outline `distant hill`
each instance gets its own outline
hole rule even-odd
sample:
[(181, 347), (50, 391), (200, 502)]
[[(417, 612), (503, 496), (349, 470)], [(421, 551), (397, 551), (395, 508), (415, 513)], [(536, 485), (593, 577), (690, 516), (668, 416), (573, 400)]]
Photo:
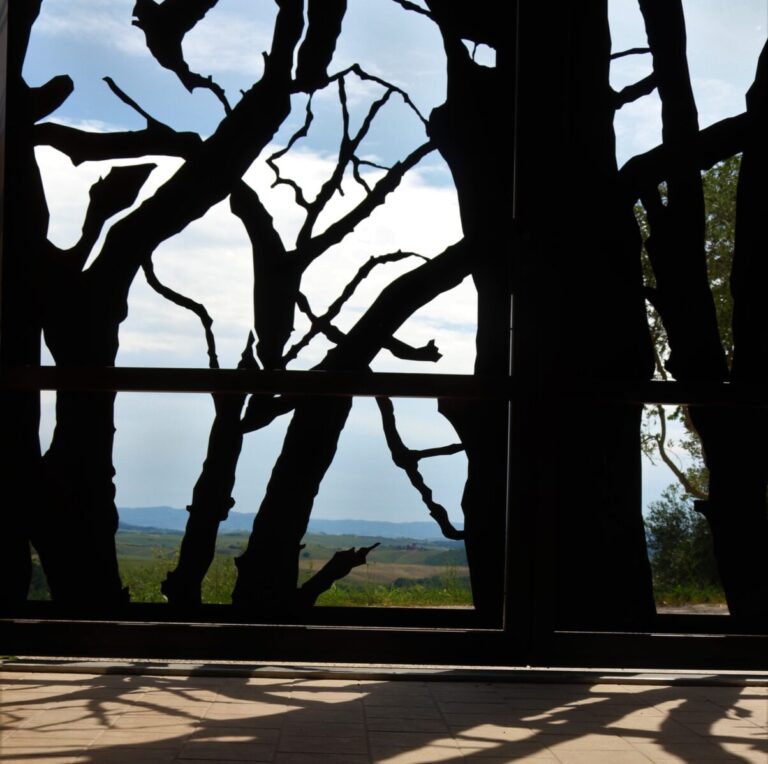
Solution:
[[(397, 522), (358, 520), (338, 520), (310, 519), (309, 531), (316, 534), (362, 536), (427, 540), (444, 538), (435, 522)], [(120, 527), (126, 529), (133, 527), (180, 531), (184, 530), (188, 514), (185, 510), (164, 506), (157, 507), (119, 508)], [(228, 519), (221, 527), (222, 532), (237, 532), (250, 531), (255, 515), (251, 513), (230, 512)]]

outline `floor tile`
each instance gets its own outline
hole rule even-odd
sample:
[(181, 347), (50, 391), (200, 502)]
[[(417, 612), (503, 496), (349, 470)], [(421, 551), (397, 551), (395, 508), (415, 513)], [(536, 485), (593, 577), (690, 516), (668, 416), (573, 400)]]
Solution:
[(417, 749), (405, 749), (393, 747), (372, 747), (372, 761), (378, 764), (429, 764), (433, 762), (448, 762), (463, 761), (464, 757), (458, 749), (433, 746), (425, 746)]
[(318, 735), (313, 736), (285, 734), (281, 736), (278, 746), (278, 751), (286, 753), (315, 753), (336, 754), (340, 753), (351, 754), (363, 754), (367, 752), (367, 742), (364, 736), (356, 735), (352, 736)]

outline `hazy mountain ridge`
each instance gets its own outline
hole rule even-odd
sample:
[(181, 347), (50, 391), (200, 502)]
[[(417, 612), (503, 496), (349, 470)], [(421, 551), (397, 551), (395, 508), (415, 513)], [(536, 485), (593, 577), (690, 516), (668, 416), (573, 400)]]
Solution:
[[(340, 520), (310, 519), (309, 531), (316, 534), (339, 535), (349, 535), (427, 540), (445, 540), (435, 522), (396, 522), (344, 519)], [(161, 530), (183, 531), (188, 517), (186, 510), (164, 506), (157, 507), (123, 508), (118, 509), (121, 527), (150, 528)], [(222, 533), (250, 531), (255, 515), (251, 513), (231, 512), (227, 520), (221, 526)]]

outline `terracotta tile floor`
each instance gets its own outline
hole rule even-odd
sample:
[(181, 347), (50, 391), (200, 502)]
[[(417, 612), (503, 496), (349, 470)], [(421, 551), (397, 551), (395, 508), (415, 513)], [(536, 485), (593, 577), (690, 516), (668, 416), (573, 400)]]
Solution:
[(750, 762), (768, 764), (768, 686), (689, 686), (673, 684), (539, 684), (512, 682), (326, 679), (250, 677), (105, 675), (35, 671), (0, 671), (0, 759), (6, 764), (23, 763), (106, 762), (202, 762), (387, 763), (476, 761), (480, 764), (507, 762), (560, 762), (564, 764), (633, 764), (685, 762)]

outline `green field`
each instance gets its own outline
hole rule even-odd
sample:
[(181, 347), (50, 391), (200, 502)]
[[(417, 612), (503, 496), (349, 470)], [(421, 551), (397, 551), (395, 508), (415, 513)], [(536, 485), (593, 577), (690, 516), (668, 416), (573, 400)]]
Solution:
[[(463, 545), (449, 541), (426, 541), (345, 535), (307, 534), (300, 558), (300, 584), (318, 570), (337, 550), (380, 543), (369, 555), (367, 564), (357, 568), (320, 597), (317, 604), (335, 606), (472, 607), (467, 563)], [(121, 529), (117, 534), (118, 557), (124, 584), (129, 587), (132, 602), (165, 602), (159, 586), (174, 566), (182, 536), (181, 532), (149, 529)], [(246, 546), (248, 533), (220, 533), (217, 543), (217, 555), (203, 584), (203, 602), (228, 605), (236, 576), (234, 560)], [(702, 586), (660, 586), (657, 581), (656, 600), (658, 605), (683, 605), (724, 602), (722, 589)], [(45, 577), (35, 558), (30, 599), (49, 599)]]
[[(367, 564), (354, 569), (348, 576), (322, 595), (316, 604), (339, 606), (430, 606), (471, 607), (472, 603), (466, 558), (462, 545), (450, 542), (341, 535), (307, 534), (300, 559), (300, 584), (318, 570), (337, 550), (380, 543), (369, 555)], [(124, 584), (129, 587), (133, 602), (164, 602), (159, 585), (173, 566), (182, 536), (180, 532), (145, 529), (128, 530), (122, 528), (117, 535), (117, 549)], [(216, 558), (204, 582), (203, 601), (209, 603), (229, 603), (235, 580), (234, 558), (244, 549), (248, 537), (247, 533), (228, 533), (218, 536)]]

